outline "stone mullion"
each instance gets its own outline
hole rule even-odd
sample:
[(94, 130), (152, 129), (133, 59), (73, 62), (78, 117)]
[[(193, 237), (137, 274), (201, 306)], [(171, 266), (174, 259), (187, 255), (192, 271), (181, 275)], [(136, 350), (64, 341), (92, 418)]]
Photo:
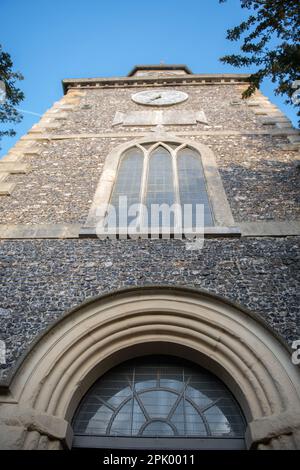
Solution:
[[(146, 238), (148, 237), (148, 233), (144, 234), (143, 230), (144, 230), (145, 205), (146, 200), (147, 186), (148, 175), (149, 167), (149, 162), (151, 149), (147, 152), (143, 147), (144, 157), (143, 172), (141, 184), (141, 193), (140, 197), (141, 205), (141, 209), (139, 217), (139, 225), (142, 238)], [(150, 219), (147, 219), (147, 224), (149, 220)]]

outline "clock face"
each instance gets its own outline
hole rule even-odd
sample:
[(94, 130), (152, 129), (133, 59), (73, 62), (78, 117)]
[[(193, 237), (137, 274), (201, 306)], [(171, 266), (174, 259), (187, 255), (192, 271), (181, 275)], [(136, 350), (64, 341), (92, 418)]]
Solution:
[(139, 104), (155, 106), (166, 106), (175, 104), (180, 103), (188, 99), (187, 93), (182, 92), (178, 91), (166, 90), (154, 90), (152, 91), (145, 91), (137, 93), (131, 96), (133, 101)]

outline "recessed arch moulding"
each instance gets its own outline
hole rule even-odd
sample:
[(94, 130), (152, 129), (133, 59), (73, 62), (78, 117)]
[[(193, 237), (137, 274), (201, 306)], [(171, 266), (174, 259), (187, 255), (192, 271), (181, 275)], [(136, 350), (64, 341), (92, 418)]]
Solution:
[(291, 361), (291, 352), (279, 337), (258, 317), (233, 304), (203, 292), (184, 288), (148, 287), (130, 289), (103, 296), (85, 304), (70, 312), (53, 325), (35, 342), (19, 364), (9, 382), (1, 387), (0, 404), (0, 448), (23, 449), (55, 449), (72, 447), (71, 419), (80, 400), (95, 380), (112, 367), (130, 358), (154, 353), (174, 355), (188, 359), (209, 369), (223, 380), (234, 394), (241, 406), (247, 419), (246, 444), (248, 448), (271, 449), (282, 448), (293, 449), (300, 448), (300, 371)]
[[(165, 147), (173, 157), (180, 148), (190, 148), (197, 152), (200, 156), (207, 188), (209, 198), (212, 208), (216, 227), (236, 227), (219, 172), (214, 154), (209, 147), (201, 143), (186, 139), (182, 139), (172, 134), (161, 131), (157, 131), (141, 138), (135, 139), (120, 145), (115, 148), (107, 155), (101, 176), (98, 183), (86, 222), (81, 231), (81, 235), (85, 236), (90, 233), (95, 235), (97, 224), (101, 223), (104, 217), (105, 211), (108, 205), (117, 176), (119, 166), (121, 159), (125, 152), (131, 148), (137, 147), (143, 152), (146, 157), (159, 146)], [(177, 150), (172, 149), (172, 144), (177, 144)], [(146, 151), (145, 145), (150, 147)]]

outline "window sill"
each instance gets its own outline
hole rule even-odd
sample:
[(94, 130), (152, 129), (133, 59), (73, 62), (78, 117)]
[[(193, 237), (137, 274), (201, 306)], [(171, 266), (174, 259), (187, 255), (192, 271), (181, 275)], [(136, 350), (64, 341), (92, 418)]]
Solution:
[[(96, 234), (96, 227), (82, 227), (79, 232), (79, 238), (97, 238), (105, 240), (106, 239), (125, 239), (129, 240), (140, 239), (173, 239), (175, 238), (185, 240), (185, 239), (194, 238), (191, 236), (185, 236), (183, 233), (180, 237), (177, 233), (174, 237), (174, 233), (166, 234), (159, 233), (155, 234), (146, 233), (134, 234), (130, 235), (125, 233), (120, 235), (114, 233)], [(204, 238), (224, 238), (222, 237), (231, 238), (237, 238), (241, 237), (241, 231), (239, 227), (235, 226), (227, 227), (214, 226), (210, 227), (204, 227)], [(197, 238), (201, 238), (201, 235), (197, 237)]]

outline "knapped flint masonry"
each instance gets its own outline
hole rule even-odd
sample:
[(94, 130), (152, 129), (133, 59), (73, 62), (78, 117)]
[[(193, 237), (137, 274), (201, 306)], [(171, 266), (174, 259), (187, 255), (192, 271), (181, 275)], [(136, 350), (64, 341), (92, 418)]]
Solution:
[[(63, 95), (0, 162), (0, 339), (1, 343), (0, 440), (1, 449), (58, 449), (75, 447), (134, 448), (155, 448), (218, 449), (300, 449), (300, 373), (292, 346), (300, 337), (299, 295), (300, 231), (299, 176), (300, 135), (285, 115), (260, 92), (248, 100), (240, 98), (249, 77), (244, 74), (194, 74), (184, 65), (136, 65), (127, 77), (63, 79)], [(204, 208), (204, 246), (200, 249), (188, 249), (185, 228), (177, 239), (141, 230), (139, 234), (117, 237), (112, 232), (99, 237), (99, 210), (125, 193), (131, 201), (150, 205), (154, 201), (201, 202)]]

